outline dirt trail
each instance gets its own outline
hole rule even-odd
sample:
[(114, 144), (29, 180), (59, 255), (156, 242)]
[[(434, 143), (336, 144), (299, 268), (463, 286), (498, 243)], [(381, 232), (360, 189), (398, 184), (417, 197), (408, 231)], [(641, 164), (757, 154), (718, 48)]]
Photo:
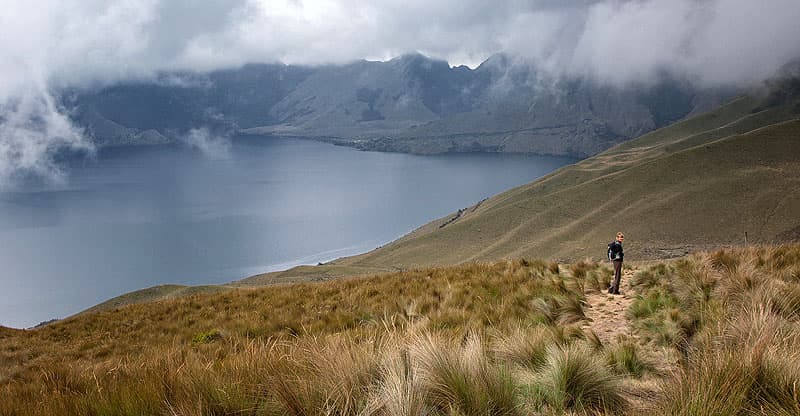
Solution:
[(616, 341), (617, 337), (621, 334), (633, 336), (632, 329), (626, 316), (626, 312), (634, 298), (629, 285), (629, 280), (635, 275), (633, 271), (627, 270), (623, 272), (621, 287), (621, 295), (611, 295), (605, 292), (587, 294), (587, 302), (589, 307), (586, 310), (586, 316), (591, 320), (582, 327), (585, 329), (592, 329), (604, 343)]

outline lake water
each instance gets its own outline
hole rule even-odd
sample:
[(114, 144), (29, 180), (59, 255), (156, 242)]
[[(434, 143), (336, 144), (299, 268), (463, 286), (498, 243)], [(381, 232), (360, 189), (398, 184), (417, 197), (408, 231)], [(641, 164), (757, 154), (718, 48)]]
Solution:
[(425, 223), (504, 190), (528, 182), (575, 160), (569, 158), (492, 154), (458, 154), (427, 156), (359, 151), (311, 141), (264, 138), (239, 138), (224, 152), (211, 156), (187, 147), (125, 148), (101, 151), (94, 160), (76, 160), (68, 163), (69, 180), (60, 186), (35, 185), (0, 194), (0, 325), (25, 328), (53, 318), (62, 318), (123, 293), (160, 284), (197, 284), (224, 283), (258, 273), (325, 261), (370, 250), (396, 238)]

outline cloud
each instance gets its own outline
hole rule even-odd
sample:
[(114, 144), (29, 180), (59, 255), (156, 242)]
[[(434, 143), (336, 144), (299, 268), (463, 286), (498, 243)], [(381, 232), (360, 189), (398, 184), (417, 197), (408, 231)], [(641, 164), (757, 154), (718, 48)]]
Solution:
[(67, 117), (56, 106), (51, 95), (39, 89), (32, 89), (3, 103), (0, 107), (0, 167), (0, 190), (14, 184), (13, 180), (22, 177), (34, 177), (54, 182), (64, 181), (64, 172), (53, 159), (64, 149), (78, 150), (91, 153), (93, 147), (85, 141), (80, 130), (73, 126)]
[(0, 94), (14, 89), (22, 72), (38, 71), (50, 86), (83, 84), (149, 76), (163, 70), (208, 70), (254, 62), (281, 62), (299, 64), (341, 63), (363, 58), (384, 59), (415, 50), (456, 63), (478, 64), (492, 54), (503, 51), (524, 57), (549, 71), (583, 73), (614, 81), (643, 78), (664, 70), (689, 74), (703, 82), (748, 82), (768, 75), (781, 64), (800, 55), (800, 4), (794, 0), (773, 0), (763, 3), (740, 0), (522, 1), (486, 2), (482, 0), (375, 0), (367, 3), (359, 0), (208, 0), (199, 5), (191, 0), (98, 0), (66, 1), (46, 0), (6, 4), (0, 16), (2, 51)]
[(595, 4), (587, 10), (584, 28), (574, 49), (565, 63), (555, 63), (570, 71), (590, 75), (602, 80), (618, 83), (647, 80), (655, 74), (667, 72), (687, 77), (702, 85), (749, 84), (762, 80), (774, 74), (782, 64), (800, 55), (800, 3), (792, 0), (775, 0), (768, 2), (753, 2), (741, 0), (718, 0), (712, 1), (678, 0), (662, 1), (653, 0), (641, 2), (606, 2)]
[(224, 159), (229, 156), (231, 141), (229, 137), (224, 135), (214, 134), (206, 127), (191, 129), (181, 140), (189, 146), (198, 150), (205, 156), (214, 159)]
[[(746, 0), (510, 0), (499, 2), (474, 0), (211, 0), (200, 3), (189, 0), (41, 0), (33, 2), (3, 2), (0, 14), (0, 107), (2, 111), (0, 144), (4, 149), (20, 148), (23, 135), (57, 133), (52, 142), (39, 138), (35, 149), (49, 149), (53, 146), (86, 146), (77, 129), (64, 125), (66, 120), (50, 95), (66, 87), (85, 87), (132, 79), (164, 80), (158, 75), (166, 71), (204, 71), (238, 66), (248, 62), (282, 62), (296, 64), (342, 63), (358, 59), (386, 59), (415, 50), (457, 64), (477, 65), (492, 54), (505, 51), (550, 74), (587, 76), (611, 84), (647, 82), (666, 72), (706, 85), (750, 84), (772, 75), (784, 63), (800, 55), (800, 2), (793, 0), (754, 1)], [(0, 155), (0, 173), (24, 165), (18, 152), (7, 151)], [(55, 123), (52, 127), (24, 127), (20, 120), (28, 116)], [(46, 164), (31, 170), (53, 170)]]

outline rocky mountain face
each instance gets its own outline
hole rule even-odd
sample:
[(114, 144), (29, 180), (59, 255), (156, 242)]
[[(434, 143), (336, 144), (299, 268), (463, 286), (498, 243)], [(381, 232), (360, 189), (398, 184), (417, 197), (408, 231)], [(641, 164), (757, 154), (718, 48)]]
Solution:
[(269, 64), (247, 65), (242, 68), (201, 74), (189, 73), (162, 74), (154, 81), (123, 84), (65, 95), (65, 106), (74, 108), (73, 117), (99, 145), (152, 144), (176, 141), (191, 128), (204, 127), (220, 134), (264, 134), (317, 139), (367, 150), (397, 151), (424, 154), (477, 151), (550, 154), (585, 157), (685, 117), (714, 107), (732, 95), (732, 91), (698, 90), (687, 83), (665, 77), (656, 84), (617, 88), (582, 79), (553, 79), (504, 55), (495, 55), (476, 68), (450, 67), (447, 63), (417, 54), (403, 56), (387, 62), (360, 61), (345, 65), (310, 67)]

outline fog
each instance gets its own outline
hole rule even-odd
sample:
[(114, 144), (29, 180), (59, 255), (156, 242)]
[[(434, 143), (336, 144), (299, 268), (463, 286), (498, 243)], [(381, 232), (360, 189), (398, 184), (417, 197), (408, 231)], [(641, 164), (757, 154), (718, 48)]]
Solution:
[(749, 85), (773, 75), (784, 63), (800, 55), (800, 2), (793, 0), (750, 1), (744, 0), (543, 1), (424, 0), (213, 0), (200, 3), (187, 0), (44, 0), (32, 2), (1, 0), (0, 11), (0, 185), (15, 175), (30, 173), (56, 179), (61, 175), (51, 158), (56, 148), (90, 149), (80, 130), (68, 124), (67, 108), (58, 108), (51, 94), (63, 88), (104, 85), (124, 80), (154, 78), (159, 72), (176, 70), (203, 71), (234, 67), (250, 62), (279, 62), (310, 65), (347, 62), (357, 59), (388, 59), (414, 50), (459, 65), (475, 66), (494, 53), (504, 52), (555, 76), (568, 75), (587, 77), (609, 84), (647, 83), (666, 72), (703, 86)]

